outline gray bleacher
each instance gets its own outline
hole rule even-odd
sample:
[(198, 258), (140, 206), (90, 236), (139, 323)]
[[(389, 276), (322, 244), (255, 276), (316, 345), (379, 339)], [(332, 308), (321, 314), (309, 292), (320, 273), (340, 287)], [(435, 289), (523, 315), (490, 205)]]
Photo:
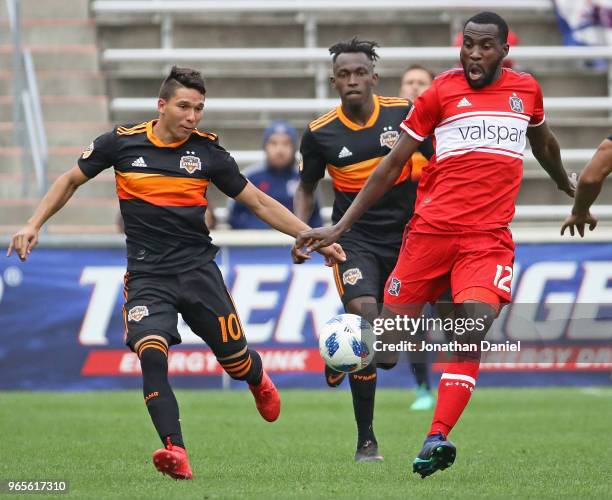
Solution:
[[(356, 0), (280, 2), (276, 0), (211, 2), (207, 1), (92, 1), (87, 18), (87, 0), (52, 1), (54, 9), (36, 9), (36, 0), (24, 0), (24, 22), (32, 25), (29, 43), (36, 44), (43, 26), (54, 26), (48, 20), (62, 17), (65, 26), (78, 26), (79, 36), (57, 28), (51, 33), (58, 50), (43, 46), (33, 53), (41, 85), (50, 149), (50, 179), (73, 164), (79, 150), (112, 123), (141, 121), (155, 116), (154, 96), (170, 63), (176, 62), (201, 69), (206, 77), (208, 103), (201, 128), (219, 133), (223, 146), (234, 152), (241, 166), (258, 157), (262, 131), (269, 119), (286, 116), (301, 130), (336, 100), (327, 83), (330, 67), (326, 47), (338, 40), (356, 35), (380, 42), (380, 95), (396, 95), (401, 69), (418, 60), (438, 72), (453, 65), (457, 49), (448, 49), (463, 21), (473, 13), (488, 8), (502, 13), (522, 42), (511, 54), (518, 68), (532, 72), (539, 80), (549, 104), (548, 119), (562, 146), (567, 167), (579, 169), (602, 138), (609, 134), (611, 106), (608, 89), (608, 72), (590, 68), (585, 57), (562, 46), (550, 0), (509, 0), (505, 2), (431, 0), (426, 2), (388, 0), (376, 2)], [(77, 230), (84, 224), (94, 225), (93, 230), (112, 230), (117, 211), (112, 174), (102, 174), (99, 181), (89, 183), (56, 222), (56, 231)], [(35, 200), (18, 201), (7, 173), (18, 183), (20, 169), (15, 167), (15, 156), (4, 142), (0, 146), (0, 173), (7, 179), (0, 192), (3, 204), (0, 226), (16, 225)], [(563, 194), (556, 192), (534, 161), (526, 161), (526, 178), (518, 200), (522, 205), (568, 203)], [(612, 59), (612, 50), (606, 47), (600, 53), (588, 48), (588, 57)], [(0, 115), (4, 121), (10, 120), (10, 109), (0, 100)], [(213, 205), (221, 208), (226, 201), (213, 191), (210, 195)], [(330, 203), (332, 193), (328, 182), (324, 185), (324, 204)], [(69, 81), (63, 86), (60, 77), (61, 70), (69, 71)], [(11, 55), (0, 51), (0, 57), (9, 60)], [(63, 100), (53, 97), (59, 93), (67, 94)], [(603, 201), (612, 203), (612, 192)], [(0, 79), (0, 89), (7, 89)], [(12, 206), (7, 198), (17, 200)]]

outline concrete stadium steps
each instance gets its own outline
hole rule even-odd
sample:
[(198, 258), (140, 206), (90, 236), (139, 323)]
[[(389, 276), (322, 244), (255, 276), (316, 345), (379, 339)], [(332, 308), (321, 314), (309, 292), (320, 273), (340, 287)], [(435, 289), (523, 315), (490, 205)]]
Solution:
[[(193, 15), (188, 18), (184, 16), (174, 16), (174, 47), (250, 47), (281, 46), (288, 47), (302, 45), (304, 38), (304, 24), (297, 21), (298, 17), (269, 15), (259, 16), (246, 15), (238, 17)], [(317, 41), (320, 46), (329, 46), (343, 39), (349, 39), (355, 36), (376, 41), (382, 46), (396, 46), (449, 45), (454, 42), (456, 34), (452, 31), (449, 18), (439, 14), (419, 15), (404, 12), (390, 18), (381, 12), (368, 15), (363, 13), (360, 20), (348, 11), (340, 15), (328, 14), (317, 16)], [(161, 45), (159, 24), (142, 18), (131, 21), (127, 18), (99, 24), (99, 33), (102, 46), (106, 48), (130, 47), (134, 48), (157, 47)], [(510, 22), (510, 26), (517, 34), (522, 45), (555, 45), (561, 43), (561, 38), (554, 15), (536, 16), (531, 17), (521, 16)]]
[[(106, 121), (108, 112), (108, 100), (106, 95), (60, 95), (56, 96), (50, 95), (42, 95), (41, 99), (43, 119), (47, 125), (59, 121), (72, 121), (76, 122), (87, 121), (93, 121), (102, 122)], [(0, 121), (7, 121), (12, 119), (12, 96), (0, 96)]]
[(595, 149), (610, 133), (612, 129), (612, 121), (609, 119), (581, 119), (567, 118), (565, 119), (550, 119), (549, 123), (562, 148), (591, 148)]
[[(242, 77), (216, 77), (207, 75), (206, 69), (202, 69), (208, 97), (234, 97), (291, 98), (303, 97), (308, 98), (314, 97), (314, 87), (312, 77), (306, 78), (300, 75), (279, 77), (272, 78), (268, 75), (249, 76), (247, 81)], [(149, 77), (114, 77), (110, 74), (108, 86), (110, 97), (134, 97), (157, 96), (161, 82), (165, 75), (161, 72), (156, 72)]]
[[(311, 68), (303, 67), (292, 72), (285, 69), (281, 75), (272, 76), (260, 67), (260, 73), (251, 74), (247, 71), (241, 74), (240, 68), (233, 67), (232, 74), (218, 75), (218, 67), (202, 68), (196, 65), (203, 73), (207, 88), (207, 96), (218, 98), (315, 98), (314, 72)], [(532, 72), (539, 82), (546, 97), (584, 96), (607, 96), (607, 73), (585, 69), (568, 68), (551, 70), (540, 69)], [(140, 72), (128, 73), (122, 70), (113, 70), (107, 71), (109, 97), (137, 97), (156, 96), (165, 71), (149, 70)], [(397, 96), (401, 72), (400, 68), (385, 70), (381, 69), (377, 94)], [(335, 96), (335, 92), (329, 87), (329, 96)]]
[[(523, 181), (517, 198), (516, 205), (563, 205), (567, 207), (567, 213), (570, 213), (573, 202), (565, 193), (558, 190), (552, 180), (544, 173), (543, 177), (535, 179), (533, 178)], [(597, 205), (605, 205), (612, 204), (612, 189), (604, 189), (598, 198)], [(567, 171), (578, 171), (585, 165), (581, 165), (580, 168), (572, 169), (570, 165), (565, 165)], [(544, 171), (538, 166), (540, 170)]]
[[(62, 40), (62, 43), (71, 44), (96, 44), (96, 30), (95, 21), (89, 19), (71, 18), (55, 18), (35, 19), (27, 19), (21, 22), (21, 44), (31, 45), (54, 44), (56, 40)], [(0, 44), (8, 44), (12, 43), (8, 21), (4, 20), (0, 24)]]
[[(48, 121), (45, 124), (47, 139), (50, 148), (72, 147), (76, 148), (77, 155), (95, 139), (99, 135), (108, 130), (113, 126), (107, 123), (106, 117), (102, 117), (99, 121), (79, 121), (77, 116), (74, 120), (54, 122)], [(12, 146), (12, 141), (13, 123), (5, 121), (0, 123), (0, 147), (8, 147)], [(0, 153), (0, 163), (2, 156)], [(73, 113), (78, 112), (75, 109)], [(0, 103), (0, 110), (2, 106)]]
[[(38, 84), (40, 95), (55, 95), (53, 96), (66, 95), (76, 96), (83, 95), (106, 95), (106, 83), (103, 74), (97, 71), (77, 71), (63, 70), (57, 71), (53, 70), (37, 71)], [(0, 71), (0, 96), (9, 95), (12, 91), (12, 71)]]
[[(52, 19), (56, 18), (69, 19), (87, 19), (89, 16), (89, 0), (19, 0), (22, 19), (26, 20), (41, 19)], [(6, 11), (6, 7), (4, 4), (0, 10), (0, 19), (4, 20), (7, 16)]]
[[(115, 179), (112, 169), (101, 173), (93, 180), (86, 183), (80, 187), (78, 191), (81, 196), (88, 197), (114, 199), (116, 196)], [(0, 199), (8, 200), (11, 199), (19, 199), (23, 197), (21, 187), (24, 176), (20, 171), (12, 173), (0, 173)], [(47, 176), (47, 186), (49, 186), (64, 172), (49, 172)], [(33, 173), (28, 173), (24, 177), (30, 186), (34, 186), (36, 181), (35, 177)]]
[[(174, 27), (174, 47), (179, 48), (205, 47), (209, 48), (254, 47), (292, 47), (304, 45), (304, 31), (302, 23), (282, 24), (272, 22), (265, 24), (233, 24), (193, 23), (177, 22)], [(375, 40), (382, 46), (423, 45), (423, 40), (427, 40), (432, 45), (444, 45), (449, 43), (450, 35), (448, 27), (440, 23), (408, 24), (384, 24), (369, 22), (357, 24), (321, 24), (318, 28), (318, 40), (319, 46), (327, 47), (343, 39), (349, 39), (356, 35), (366, 39)], [(131, 24), (126, 26), (100, 26), (99, 31), (101, 43), (104, 48), (148, 48), (161, 46), (159, 25), (151, 24)]]
[[(24, 48), (28, 48), (31, 50), (36, 71), (47, 70), (66, 70), (73, 71), (77, 70), (98, 71), (98, 54), (96, 45), (92, 44), (80, 45), (82, 44), (69, 44), (47, 45), (43, 44), (41, 45), (24, 45)], [(10, 68), (12, 60), (12, 46), (6, 45), (0, 45), (0, 68)]]
[[(67, 171), (76, 164), (79, 157), (84, 149), (91, 141), (84, 146), (62, 147), (49, 147), (49, 155), (48, 168), (50, 173), (61, 173)], [(21, 151), (17, 148), (11, 147), (0, 147), (0, 174), (6, 174), (22, 172), (22, 161), (26, 161), (29, 166), (31, 161), (28, 155), (23, 156)]]
[[(108, 198), (92, 198), (77, 192), (73, 198), (53, 218), (53, 223), (62, 225), (67, 224), (71, 225), (90, 226), (100, 225), (105, 226), (111, 226), (115, 224), (119, 215), (119, 204), (116, 199)], [(23, 199), (0, 199), (0, 226), (13, 226), (23, 224), (32, 214), (39, 200), (35, 198), (27, 198)]]

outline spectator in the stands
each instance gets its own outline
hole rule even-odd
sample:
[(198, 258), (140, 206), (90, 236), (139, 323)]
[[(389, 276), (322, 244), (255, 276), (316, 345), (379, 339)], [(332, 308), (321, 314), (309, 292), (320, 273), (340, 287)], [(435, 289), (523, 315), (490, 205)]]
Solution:
[[(430, 87), (436, 75), (430, 70), (418, 64), (415, 64), (408, 67), (402, 75), (400, 82), (399, 97), (407, 99), (412, 102), (426, 90)], [(422, 153), (417, 150), (411, 158), (412, 163), (411, 178), (412, 182), (418, 182), (421, 176), (422, 169), (427, 165), (428, 161)]]
[(407, 99), (413, 102), (420, 95), (428, 88), (430, 87), (435, 77), (434, 73), (428, 69), (418, 64), (415, 64), (408, 67), (404, 72), (401, 78), (399, 93), (399, 97)]
[[(288, 210), (293, 210), (293, 197), (299, 181), (299, 176), (296, 163), (297, 139), (297, 132), (291, 124), (283, 120), (276, 120), (269, 124), (263, 135), (263, 147), (265, 154), (265, 160), (261, 163), (247, 167), (243, 172), (249, 181), (261, 190), (284, 205)], [(235, 229), (269, 229), (268, 225), (255, 216), (246, 206), (232, 200), (230, 207), (229, 225)], [(318, 204), (309, 223), (313, 227), (318, 227), (322, 225)]]

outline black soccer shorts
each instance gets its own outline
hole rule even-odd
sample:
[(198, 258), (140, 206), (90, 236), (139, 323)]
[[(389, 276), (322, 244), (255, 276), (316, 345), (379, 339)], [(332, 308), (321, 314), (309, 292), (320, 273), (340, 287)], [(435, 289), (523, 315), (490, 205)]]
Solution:
[(216, 262), (212, 260), (198, 268), (173, 275), (158, 275), (140, 272), (126, 272), (124, 291), (126, 302), (123, 309), (125, 328), (125, 343), (133, 350), (136, 343), (147, 335), (160, 334), (166, 339), (169, 345), (181, 344), (181, 338), (177, 329), (178, 313), (182, 314), (183, 318), (195, 334), (204, 340), (218, 358), (228, 357), (245, 348), (247, 344), (239, 317)]
[(385, 285), (388, 277), (395, 266), (400, 249), (399, 245), (377, 245), (354, 238), (342, 238), (339, 242), (346, 253), (346, 260), (334, 266), (335, 283), (344, 307), (353, 299), (364, 296), (376, 297), (377, 302), (382, 303)]

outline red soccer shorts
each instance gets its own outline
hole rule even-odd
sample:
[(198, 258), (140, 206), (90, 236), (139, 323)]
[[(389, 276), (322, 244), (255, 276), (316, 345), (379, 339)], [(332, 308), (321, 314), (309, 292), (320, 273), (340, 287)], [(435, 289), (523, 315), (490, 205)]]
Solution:
[(493, 230), (445, 234), (413, 232), (408, 233), (399, 255), (395, 268), (389, 276), (385, 289), (384, 303), (391, 310), (397, 312), (411, 310), (413, 305), (422, 305), (435, 302), (444, 291), (451, 288), (453, 301), (476, 300), (489, 303), (491, 297), (499, 296), (499, 302), (503, 304), (511, 301), (511, 290), (514, 256), (514, 244), (510, 231), (504, 228)]

